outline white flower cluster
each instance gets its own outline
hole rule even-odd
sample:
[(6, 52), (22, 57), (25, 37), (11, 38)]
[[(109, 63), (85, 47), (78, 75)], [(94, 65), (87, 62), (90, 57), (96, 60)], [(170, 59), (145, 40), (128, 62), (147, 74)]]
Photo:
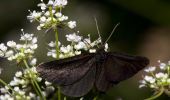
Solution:
[(158, 65), (159, 69), (159, 72), (156, 72), (156, 66), (153, 66), (148, 68), (144, 70), (147, 74), (148, 74), (150, 75), (146, 75), (142, 78), (144, 79), (140, 81), (140, 85), (139, 88), (146, 87), (152, 88), (158, 90), (162, 87), (165, 87), (170, 88), (170, 61), (167, 63), (169, 64), (163, 63), (159, 61), (159, 67)]
[[(90, 35), (88, 35), (88, 38), (83, 39), (83, 37), (78, 35), (75, 33), (71, 34), (66, 35), (66, 39), (70, 44), (66, 46), (60, 44), (62, 43), (59, 42), (60, 53), (59, 58), (61, 59), (74, 56), (76, 55), (80, 55), (82, 52), (82, 50), (87, 51), (91, 53), (95, 53), (96, 51), (96, 49), (101, 42), (101, 39), (100, 38), (92, 42), (91, 43)], [(47, 45), (49, 46), (49, 50), (47, 54), (47, 56), (52, 56), (50, 57), (56, 58), (56, 43), (52, 41)], [(105, 46), (105, 50), (106, 52), (108, 48), (108, 44), (106, 44)]]
[(0, 57), (4, 57), (8, 59), (9, 61), (16, 60), (18, 62), (23, 61), (21, 60), (27, 59), (31, 60), (31, 65), (35, 65), (36, 64), (36, 60), (37, 59), (33, 58), (33, 55), (38, 46), (37, 43), (37, 37), (34, 37), (34, 34), (30, 34), (26, 33), (26, 35), (23, 31), (23, 35), (22, 33), (20, 40), (22, 42), (21, 44), (17, 44), (17, 43), (13, 41), (9, 41), (7, 42), (7, 46), (3, 43), (0, 44)]
[(38, 3), (38, 7), (40, 7), (42, 11), (40, 12), (35, 11), (35, 9), (32, 13), (30, 10), (30, 15), (26, 17), (31, 21), (29, 22), (38, 21), (40, 25), (36, 28), (39, 30), (44, 29), (49, 29), (54, 28), (58, 26), (63, 27), (61, 26), (66, 26), (70, 28), (70, 29), (74, 29), (76, 26), (76, 22), (74, 21), (67, 21), (66, 23), (66, 20), (68, 20), (68, 16), (66, 16), (61, 13), (61, 9), (65, 7), (67, 4), (67, 0), (48, 0), (50, 1), (46, 4), (42, 1), (39, 5)]
[[(13, 88), (14, 91), (12, 91), (6, 86), (2, 88), (0, 88), (0, 92), (1, 94), (0, 96), (0, 100), (24, 100), (22, 99), (29, 100), (38, 100), (40, 98), (35, 92), (33, 86), (32, 88), (31, 78), (33, 78), (34, 77), (38, 83), (41, 83), (42, 82), (42, 78), (37, 76), (37, 72), (35, 67), (32, 67), (31, 70), (27, 69), (26, 69), (22, 72), (23, 71), (19, 71), (15, 73), (15, 77), (13, 79), (9, 84), (9, 86)], [(54, 92), (55, 89), (50, 82), (45, 81), (45, 86), (40, 85), (42, 89), (43, 94), (44, 96), (48, 96), (50, 93)], [(10, 96), (9, 93), (12, 94), (15, 94), (15, 96), (15, 97)], [(17, 94), (14, 93), (19, 93)]]

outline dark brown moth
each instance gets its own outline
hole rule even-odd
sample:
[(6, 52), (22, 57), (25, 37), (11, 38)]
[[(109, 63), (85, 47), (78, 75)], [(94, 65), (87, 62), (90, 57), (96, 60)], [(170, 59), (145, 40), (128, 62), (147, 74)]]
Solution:
[(82, 96), (86, 94), (94, 87), (99, 91), (104, 92), (106, 92), (111, 86), (129, 78), (136, 74), (139, 71), (145, 67), (149, 64), (149, 60), (145, 57), (139, 56), (134, 56), (121, 53), (113, 52), (105, 52), (103, 44), (96, 52), (97, 53), (83, 53), (83, 54), (68, 58), (53, 61), (44, 63), (37, 66), (37, 70), (41, 77), (54, 84), (57, 84), (61, 86), (61, 92), (65, 95), (73, 97), (78, 97)]

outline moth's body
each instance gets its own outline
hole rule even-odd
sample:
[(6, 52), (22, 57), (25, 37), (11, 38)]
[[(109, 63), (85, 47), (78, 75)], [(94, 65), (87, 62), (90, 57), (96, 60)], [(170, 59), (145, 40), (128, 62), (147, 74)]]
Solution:
[(99, 91), (104, 92), (108, 90), (108, 88), (114, 84), (118, 83), (129, 78), (135, 74), (147, 65), (148, 65), (149, 61), (147, 58), (139, 56), (132, 56), (124, 54), (114, 52), (105, 52), (103, 47), (102, 47), (95, 52), (97, 53), (84, 53), (80, 55), (55, 61), (48, 62), (37, 66), (37, 70), (40, 74), (40, 76), (48, 81), (61, 86), (61, 92), (66, 95), (69, 96), (78, 97), (82, 96), (86, 94), (94, 87)]

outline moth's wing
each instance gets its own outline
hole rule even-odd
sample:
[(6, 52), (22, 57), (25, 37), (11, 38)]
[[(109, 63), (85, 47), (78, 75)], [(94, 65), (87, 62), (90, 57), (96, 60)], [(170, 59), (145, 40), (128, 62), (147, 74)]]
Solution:
[(106, 79), (106, 75), (105, 77), (106, 72), (105, 69), (106, 71), (104, 64), (105, 66), (104, 62), (97, 64), (96, 68), (97, 66), (97, 72), (96, 70), (97, 74), (96, 72), (96, 78), (95, 85), (98, 91), (103, 92), (107, 91), (112, 85), (112, 83)]
[(106, 72), (106, 76), (107, 80), (108, 80), (114, 83), (118, 83), (119, 82), (127, 79), (131, 77), (137, 73), (139, 71), (145, 67), (149, 64), (149, 62), (148, 58), (140, 56), (135, 56), (119, 53), (113, 52), (115, 53), (107, 53), (107, 59), (105, 64)]
[[(88, 93), (93, 87), (95, 79), (96, 71), (96, 67), (94, 62), (93, 64), (91, 63), (90, 70), (86, 73), (87, 74), (78, 81), (71, 85), (63, 86), (61, 86), (61, 92), (66, 95), (68, 96), (75, 97), (80, 97)], [(90, 63), (92, 61), (88, 62)]]
[(89, 70), (91, 66), (91, 60), (94, 59), (94, 54), (86, 53), (88, 54), (84, 54), (68, 58), (54, 61), (49, 62), (41, 64), (36, 68), (37, 72), (41, 75), (40, 76), (50, 82), (61, 85), (67, 85), (72, 84), (77, 81), (81, 79)]

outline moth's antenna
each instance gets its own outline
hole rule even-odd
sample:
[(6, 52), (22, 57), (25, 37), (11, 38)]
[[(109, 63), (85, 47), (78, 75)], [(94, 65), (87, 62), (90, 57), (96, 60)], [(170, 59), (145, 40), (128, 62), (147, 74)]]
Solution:
[(104, 45), (106, 44), (113, 34), (118, 26), (121, 24), (120, 23), (116, 24), (116, 25), (113, 29), (111, 33), (105, 42)]
[(94, 17), (95, 22), (96, 24), (97, 32), (99, 36), (99, 38), (101, 39), (101, 43), (103, 46), (103, 43), (100, 32), (98, 25), (98, 23), (96, 17)]

